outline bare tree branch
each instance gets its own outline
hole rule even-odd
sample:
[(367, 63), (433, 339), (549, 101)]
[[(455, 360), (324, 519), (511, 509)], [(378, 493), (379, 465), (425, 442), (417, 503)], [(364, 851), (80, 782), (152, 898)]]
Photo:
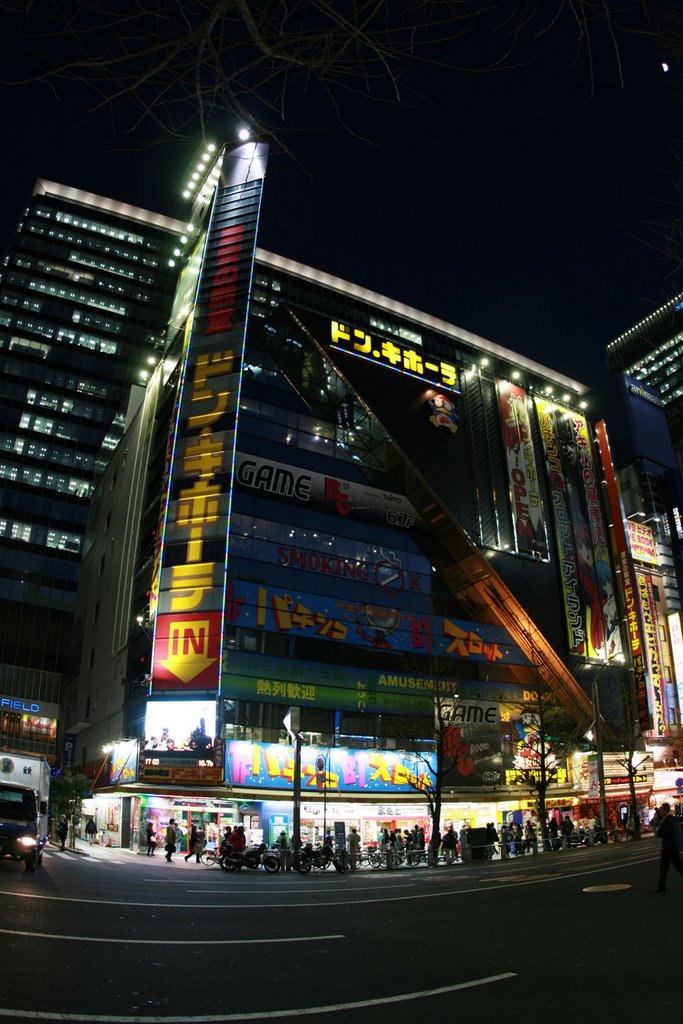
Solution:
[[(0, 10), (12, 15), (31, 70), (18, 81), (73, 82), (87, 86), (95, 98), (93, 111), (105, 106), (130, 108), (127, 131), (133, 132), (148, 122), (162, 136), (196, 137), (198, 124), (204, 136), (219, 119), (246, 118), (258, 133), (279, 139), (290, 128), (287, 96), (299, 96), (315, 88), (345, 126), (348, 116), (343, 98), (359, 95), (385, 103), (403, 103), (407, 77), (421, 67), (484, 72), (509, 68), (515, 62), (529, 62), (534, 46), (558, 28), (575, 28), (577, 48), (585, 55), (591, 84), (595, 73), (595, 47), (610, 44), (620, 79), (623, 75), (618, 36), (624, 31), (650, 31), (650, 8), (658, 9), (654, 32), (667, 25), (668, 4), (663, 0), (651, 5), (641, 0), (518, 0), (502, 5), (493, 0), (413, 0), (405, 5), (381, 0), (145, 0), (39, 0), (26, 6), (25, 0), (0, 0)], [(314, 110), (318, 96), (312, 95), (306, 111)], [(409, 88), (420, 90), (419, 77)]]

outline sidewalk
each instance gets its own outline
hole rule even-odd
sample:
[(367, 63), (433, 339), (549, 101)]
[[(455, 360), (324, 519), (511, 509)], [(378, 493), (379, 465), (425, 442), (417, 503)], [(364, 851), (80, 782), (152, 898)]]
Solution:
[[(99, 844), (89, 844), (85, 838), (77, 837), (75, 841), (75, 847), (66, 846), (65, 852), (71, 854), (105, 860), (111, 859), (112, 855), (118, 855), (137, 856), (137, 851), (120, 847), (106, 846)], [(61, 846), (58, 840), (50, 840), (48, 847), (53, 850), (60, 850)]]

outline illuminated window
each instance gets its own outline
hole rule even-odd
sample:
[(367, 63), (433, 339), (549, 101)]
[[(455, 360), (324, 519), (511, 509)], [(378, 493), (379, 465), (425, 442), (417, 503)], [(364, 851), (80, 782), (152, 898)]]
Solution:
[(47, 534), (46, 545), (49, 548), (67, 551), (75, 553), (79, 553), (81, 545), (81, 538), (76, 534), (68, 531), (48, 530)]

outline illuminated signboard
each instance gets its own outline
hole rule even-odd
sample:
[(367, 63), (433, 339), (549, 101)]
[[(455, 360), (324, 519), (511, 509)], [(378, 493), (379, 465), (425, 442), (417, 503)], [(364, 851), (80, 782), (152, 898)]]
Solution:
[(434, 711), (433, 695), (442, 693), (452, 695), (456, 689), (466, 685), (464, 681), (447, 676), (436, 678), (341, 664), (337, 660), (326, 663), (302, 661), (295, 658), (273, 656), (230, 650), (224, 654), (222, 693), (226, 697), (258, 701), (384, 713), (409, 713), (433, 717)]
[(265, 497), (284, 500), (349, 519), (360, 519), (409, 530), (422, 521), (407, 497), (358, 483), (306, 470), (259, 457), (236, 453), (236, 481), (242, 488), (260, 493)]
[[(336, 793), (380, 793), (384, 794), (419, 793), (434, 786), (435, 754), (400, 751), (361, 750), (338, 747), (301, 746), (301, 781), (302, 793), (332, 791)], [(226, 783), (236, 788), (255, 788), (293, 791), (294, 752), (292, 747), (278, 744), (262, 744), (243, 741), (228, 741), (226, 748)]]
[(497, 378), (496, 382), (508, 472), (508, 484), (516, 550), (547, 559), (548, 549), (538, 475), (525, 391), (517, 385)]
[(618, 486), (605, 423), (602, 419), (595, 427), (596, 437), (600, 454), (606, 486), (617, 558), (621, 572), (620, 577), (626, 615), (626, 626), (628, 630), (636, 693), (639, 726), (644, 731), (651, 729), (651, 718), (648, 699), (648, 689), (647, 670), (644, 653), (644, 634), (642, 616), (635, 585), (633, 564), (627, 539)]
[(536, 397), (535, 404), (543, 442), (565, 607), (570, 653), (589, 659), (610, 660), (621, 653), (618, 613), (607, 544), (608, 537), (599, 497), (599, 484), (595, 468), (587, 422), (582, 415), (552, 401)]
[(109, 773), (110, 784), (115, 785), (135, 782), (137, 778), (138, 758), (138, 740), (129, 740), (119, 742), (114, 744), (110, 760)]
[(683, 629), (681, 625), (681, 617), (679, 612), (675, 612), (668, 615), (668, 621), (670, 644), (672, 653), (674, 672), (674, 677), (677, 687), (679, 711), (683, 708)]
[(631, 520), (627, 520), (627, 528), (630, 547), (632, 556), (634, 560), (652, 565), (657, 565), (657, 557), (653, 534), (651, 528), (645, 524), (638, 523)]
[(651, 706), (654, 720), (654, 729), (656, 734), (662, 736), (669, 735), (664, 710), (664, 682), (662, 672), (662, 660), (658, 629), (658, 617), (651, 575), (636, 570), (635, 576), (642, 613), (644, 630), (645, 650), (649, 673)]
[(237, 580), (229, 580), (226, 593), (226, 620), (237, 626), (274, 632), (286, 636), (307, 636), (319, 638), (335, 644), (344, 644), (423, 654), (438, 654), (471, 661), (482, 661), (494, 664), (528, 664), (528, 660), (504, 628), (490, 624), (413, 613), (385, 605), (375, 605), (264, 586)]
[(151, 693), (215, 691), (219, 688), (223, 627), (223, 616), (236, 420), (252, 269), (267, 148), (251, 142), (228, 153), (223, 158), (221, 183), (216, 191), (193, 315), (188, 321), (189, 333), (184, 358), (168, 476), (169, 482), (160, 549), (160, 573), (152, 668)]
[(331, 348), (366, 360), (374, 364), (426, 382), (441, 388), (447, 389), (452, 393), (459, 394), (457, 371), (455, 365), (439, 358), (425, 353), (420, 349), (409, 349), (391, 340), (374, 338), (362, 328), (353, 328), (333, 319), (330, 324), (330, 344)]
[[(629, 791), (628, 759), (626, 754), (610, 753), (603, 754), (603, 771), (605, 787), (611, 794), (617, 795), (621, 794), (626, 795)], [(654, 771), (653, 754), (647, 753), (635, 752), (633, 757), (634, 783), (637, 787), (642, 789), (652, 787), (654, 780)], [(592, 799), (598, 798), (600, 791), (600, 786), (597, 754), (591, 753), (586, 756), (588, 771), (587, 796)]]
[(216, 739), (216, 702), (212, 700), (176, 700), (162, 699), (148, 701), (146, 713), (144, 748), (140, 754), (140, 778), (146, 781), (177, 783), (199, 782), (205, 784), (218, 784), (222, 782), (223, 770), (222, 760), (223, 750), (221, 741)]

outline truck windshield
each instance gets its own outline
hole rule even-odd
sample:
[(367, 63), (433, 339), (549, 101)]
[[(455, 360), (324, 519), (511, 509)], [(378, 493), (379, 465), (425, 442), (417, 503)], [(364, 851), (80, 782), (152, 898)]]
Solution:
[(0, 818), (12, 820), (36, 820), (36, 806), (35, 793), (31, 790), (9, 787), (0, 785)]

